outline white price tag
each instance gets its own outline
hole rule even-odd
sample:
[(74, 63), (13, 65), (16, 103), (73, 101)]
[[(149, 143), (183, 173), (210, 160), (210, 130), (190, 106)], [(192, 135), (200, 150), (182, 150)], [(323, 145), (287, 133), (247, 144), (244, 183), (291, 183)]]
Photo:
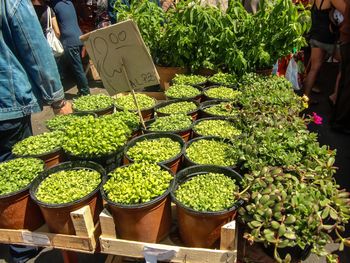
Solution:
[(22, 232), (22, 236), (24, 243), (26, 243), (40, 246), (44, 246), (51, 245), (50, 241), (48, 237), (49, 236), (47, 236), (43, 234), (32, 233), (28, 232)]
[(162, 261), (171, 259), (175, 256), (178, 251), (174, 249), (170, 249), (162, 248), (162, 246), (160, 245), (155, 245), (154, 247), (152, 246), (144, 246), (143, 252), (146, 263), (157, 263), (158, 260)]

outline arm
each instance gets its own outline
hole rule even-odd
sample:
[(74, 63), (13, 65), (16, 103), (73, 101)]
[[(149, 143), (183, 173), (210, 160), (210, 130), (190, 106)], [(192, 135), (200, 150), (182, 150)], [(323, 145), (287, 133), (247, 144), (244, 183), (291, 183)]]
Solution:
[(16, 47), (16, 56), (25, 70), (31, 82), (32, 89), (41, 94), (43, 100), (49, 104), (56, 103), (64, 99), (64, 91), (60, 79), (56, 63), (51, 50), (43, 34), (39, 34), (41, 27), (35, 13), (34, 9), (28, 1), (19, 1), (17, 8), (13, 10), (13, 14), (9, 17), (9, 23), (12, 34), (12, 39)]
[(60, 38), (60, 34), (61, 35), (59, 27), (57, 21), (56, 17), (52, 17), (52, 21), (51, 19), (52, 23), (53, 29), (57, 38)]
[(331, 4), (344, 15), (345, 14), (346, 4), (344, 0), (331, 0)]

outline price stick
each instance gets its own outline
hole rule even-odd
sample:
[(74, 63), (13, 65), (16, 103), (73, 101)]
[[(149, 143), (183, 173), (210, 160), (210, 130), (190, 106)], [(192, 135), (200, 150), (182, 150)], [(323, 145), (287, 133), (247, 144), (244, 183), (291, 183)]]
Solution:
[(129, 79), (125, 66), (125, 63), (123, 57), (122, 60), (122, 70), (125, 77), (127, 81), (128, 86), (132, 94), (134, 100), (135, 106), (136, 104), (138, 114), (141, 122), (142, 127), (146, 130), (146, 127), (142, 116), (141, 111), (138, 104), (134, 90), (131, 85)]

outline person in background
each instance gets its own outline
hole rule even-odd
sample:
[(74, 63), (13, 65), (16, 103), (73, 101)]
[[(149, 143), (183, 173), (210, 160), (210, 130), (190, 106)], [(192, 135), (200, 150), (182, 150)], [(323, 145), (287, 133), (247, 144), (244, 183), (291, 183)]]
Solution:
[[(306, 77), (304, 81), (304, 94), (309, 97), (314, 85), (319, 71), (327, 55), (336, 55), (336, 44), (337, 40), (336, 35), (331, 30), (331, 26), (330, 13), (332, 8), (336, 8), (343, 14), (345, 10), (345, 4), (344, 0), (315, 0), (311, 10), (312, 24), (310, 32), (310, 39), (311, 53), (309, 65), (307, 70), (308, 72)], [(310, 100), (311, 105), (317, 101)], [(319, 90), (314, 89), (315, 92), (319, 92)]]
[(346, 0), (346, 6), (345, 10), (344, 19), (340, 27), (340, 42), (341, 64), (341, 77), (340, 81), (338, 94), (334, 110), (331, 121), (331, 127), (336, 130), (345, 133), (350, 134), (350, 70), (350, 0)]
[(51, 0), (50, 5), (53, 9), (56, 15), (57, 20), (60, 28), (61, 34), (60, 40), (64, 48), (64, 59), (68, 64), (72, 70), (77, 83), (78, 92), (78, 96), (81, 96), (90, 94), (90, 90), (88, 85), (88, 81), (84, 71), (82, 62), (81, 53), (83, 45), (79, 38), (82, 34), (78, 24), (78, 20), (74, 6), (71, 0)]
[[(51, 106), (55, 113), (66, 114), (73, 112), (70, 103), (64, 100), (64, 91), (59, 76), (56, 64), (51, 50), (45, 38), (33, 7), (29, 0), (0, 0), (0, 106), (0, 163), (13, 158), (11, 151), (14, 144), (32, 135), (31, 114), (42, 110), (44, 101)], [(39, 253), (39, 249), (34, 247), (12, 245), (10, 248), (10, 254), (12, 262), (25, 262), (30, 258), (35, 256)]]
[[(48, 13), (47, 11), (49, 7), (44, 0), (32, 0), (32, 3), (34, 7), (36, 13), (41, 25), (43, 31), (45, 36), (46, 36), (46, 32), (48, 25), (47, 26), (48, 20)], [(60, 32), (56, 17), (54, 12), (51, 7), (51, 20), (53, 29), (57, 38), (60, 38)]]

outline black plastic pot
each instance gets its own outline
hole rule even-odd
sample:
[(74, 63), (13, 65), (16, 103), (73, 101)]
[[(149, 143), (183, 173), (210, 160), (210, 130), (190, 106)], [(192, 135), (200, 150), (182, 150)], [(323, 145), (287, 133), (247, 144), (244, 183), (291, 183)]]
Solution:
[(191, 139), (192, 133), (192, 125), (194, 124), (191, 124), (188, 128), (180, 130), (169, 131), (163, 132), (165, 131), (153, 131), (149, 130), (150, 125), (157, 119), (155, 118), (145, 122), (146, 129), (142, 128), (142, 129), (145, 134), (154, 133), (164, 134), (169, 133), (176, 134), (182, 137), (185, 142), (189, 141)]
[(128, 150), (134, 146), (137, 144), (135, 143), (145, 140), (157, 139), (162, 138), (169, 138), (174, 141), (179, 142), (181, 146), (181, 151), (177, 155), (172, 158), (171, 159), (160, 162), (157, 164), (163, 165), (167, 167), (174, 173), (175, 173), (181, 168), (182, 162), (182, 158), (184, 151), (185, 147), (185, 143), (183, 139), (178, 135), (170, 133), (150, 133), (148, 134), (142, 135), (135, 138), (128, 142), (124, 149), (124, 164), (128, 164), (132, 162), (134, 162), (134, 160), (127, 155)]
[[(207, 140), (214, 140), (224, 142), (232, 145), (232, 147), (234, 147), (233, 143), (231, 140), (225, 139), (215, 136), (204, 136), (202, 137), (197, 137), (187, 142), (185, 146), (184, 157), (184, 167), (188, 167), (202, 165), (194, 162), (187, 156), (186, 149), (189, 148), (192, 143), (197, 141), (206, 139)], [(236, 165), (231, 167), (231, 165), (229, 168), (235, 169), (239, 166), (238, 165), (237, 163)], [(225, 167), (223, 166), (218, 166), (221, 167)], [(206, 164), (209, 165), (211, 164)], [(215, 165), (210, 165), (213, 166)]]
[(160, 103), (155, 107), (155, 112), (156, 112), (158, 117), (164, 116), (168, 116), (171, 114), (167, 114), (165, 113), (159, 112), (159, 109), (173, 103), (182, 102), (186, 101), (195, 103), (197, 107), (198, 108), (194, 110), (187, 113), (186, 113), (187, 115), (192, 117), (193, 121), (195, 121), (196, 120), (198, 116), (198, 112), (200, 107), (200, 105), (197, 101), (189, 99), (177, 99), (175, 100), (171, 100)]
[[(75, 231), (73, 224), (70, 217), (70, 213), (89, 204), (95, 224), (98, 221), (99, 215), (103, 208), (102, 198), (99, 189), (106, 179), (106, 173), (102, 166), (94, 162), (82, 161), (76, 161), (74, 162), (66, 162), (53, 167), (45, 171), (34, 180), (30, 188), (30, 195), (32, 199), (40, 208), (51, 233), (67, 234), (74, 235)], [(96, 189), (81, 199), (69, 203), (61, 204), (48, 204), (37, 199), (36, 194), (38, 188), (42, 181), (50, 175), (65, 170), (71, 170), (73, 169), (87, 169), (99, 172), (101, 176), (101, 183), (96, 188)]]
[(218, 101), (222, 101), (224, 102), (229, 101), (233, 101), (227, 98), (218, 98), (210, 97), (204, 93), (206, 92), (206, 91), (212, 88), (217, 88), (215, 87), (223, 86), (229, 88), (231, 88), (233, 90), (235, 89), (232, 87), (227, 86), (223, 85), (213, 85), (206, 87), (203, 91), (203, 101), (211, 101), (213, 100)]
[[(124, 239), (146, 242), (155, 243), (165, 238), (170, 232), (172, 219), (171, 214), (171, 206), (170, 191), (174, 184), (174, 180), (172, 180), (169, 185), (168, 189), (161, 195), (148, 202), (130, 205), (116, 203), (110, 200), (101, 186), (102, 197), (106, 201), (114, 219), (118, 236)], [(173, 175), (172, 171), (164, 165), (159, 165), (165, 170), (166, 170)], [(129, 166), (127, 164), (121, 167)]]
[[(219, 115), (214, 115), (206, 112), (205, 110), (210, 107), (224, 102), (232, 102), (229, 100), (208, 100), (210, 101), (205, 101), (200, 104), (199, 113), (199, 117), (201, 118), (216, 117), (220, 117), (233, 118), (229, 116)], [(239, 109), (243, 108), (241, 106), (241, 105), (236, 104), (232, 105), (235, 106)]]
[(106, 115), (111, 114), (114, 112), (114, 105), (112, 105), (108, 107), (103, 109), (87, 111), (81, 111), (73, 109), (74, 113), (82, 114), (85, 115), (94, 114), (98, 116)]
[(196, 124), (197, 126), (200, 122), (204, 121), (213, 120), (224, 120), (232, 123), (233, 124), (234, 124), (234, 120), (230, 118), (224, 117), (210, 117), (206, 118), (202, 118), (197, 120), (193, 123), (192, 130), (193, 138), (207, 136), (205, 135), (199, 134), (199, 133), (195, 131), (195, 130)]
[(176, 198), (175, 193), (179, 186), (189, 180), (196, 176), (211, 173), (218, 173), (223, 174), (233, 179), (235, 179), (241, 188), (242, 177), (238, 173), (231, 169), (223, 167), (207, 165), (197, 165), (181, 170), (176, 176), (174, 186), (171, 191), (171, 197), (176, 206), (178, 217), (178, 223), (180, 235), (182, 240), (187, 246), (196, 247), (212, 248), (217, 246), (217, 243), (220, 238), (220, 231), (222, 226), (234, 219), (238, 208), (243, 205), (244, 201), (241, 199), (237, 200), (229, 209), (215, 212), (203, 212), (194, 210), (184, 205)]
[[(156, 100), (153, 97), (153, 99), (155, 103), (153, 107), (142, 109), (140, 109), (142, 117), (143, 117), (144, 121), (151, 119), (154, 117), (154, 110), (157, 104)], [(118, 111), (124, 111), (125, 109), (117, 105), (115, 105), (115, 109)], [(137, 110), (129, 110), (127, 111), (133, 112), (137, 112)]]

